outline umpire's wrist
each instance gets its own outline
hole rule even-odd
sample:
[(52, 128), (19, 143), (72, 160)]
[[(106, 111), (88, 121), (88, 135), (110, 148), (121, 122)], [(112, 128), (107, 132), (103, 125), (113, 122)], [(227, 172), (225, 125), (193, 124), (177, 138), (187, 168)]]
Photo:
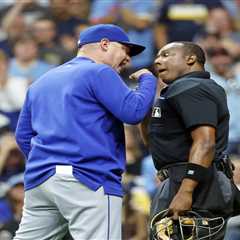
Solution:
[(181, 185), (179, 189), (179, 192), (184, 193), (191, 193), (191, 195), (196, 187), (197, 187), (198, 183), (197, 181), (192, 179), (184, 178), (182, 181)]

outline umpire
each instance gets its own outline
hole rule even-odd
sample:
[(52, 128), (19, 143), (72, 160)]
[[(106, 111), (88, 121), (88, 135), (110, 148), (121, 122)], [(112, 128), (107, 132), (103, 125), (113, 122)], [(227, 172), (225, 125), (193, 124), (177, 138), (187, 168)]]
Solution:
[(16, 138), (19, 145), (26, 157), (25, 186), (25, 196), (23, 216), (14, 240), (41, 240), (62, 239), (68, 227), (73, 238), (77, 240), (121, 240), (121, 220), (122, 198), (121, 176), (125, 168), (125, 152), (123, 122), (135, 124), (141, 121), (152, 106), (156, 88), (156, 79), (152, 73), (145, 69), (139, 70), (130, 77), (134, 80), (139, 79), (138, 89), (132, 90), (125, 85), (119, 74), (129, 63), (130, 57), (138, 54), (144, 50), (143, 46), (132, 43), (124, 31), (119, 26), (108, 24), (100, 24), (88, 28), (80, 34), (78, 56), (66, 63), (48, 72), (30, 86), (19, 120), (16, 132)]
[[(153, 200), (151, 212), (152, 216), (161, 211), (168, 208), (171, 216), (177, 220), (179, 215), (183, 215), (185, 211), (192, 209), (196, 211), (203, 211), (206, 215), (213, 216), (221, 216), (226, 219), (233, 214), (234, 208), (234, 201), (236, 188), (231, 182), (231, 164), (224, 156), (224, 152), (227, 147), (229, 120), (229, 113), (224, 90), (211, 79), (209, 73), (204, 70), (205, 58), (203, 50), (196, 44), (189, 42), (173, 42), (165, 46), (159, 51), (155, 61), (156, 70), (160, 79), (168, 85), (162, 91), (153, 108), (148, 130), (146, 127), (147, 120), (142, 126), (142, 133), (149, 145), (153, 158), (155, 166), (162, 181), (157, 193)], [(224, 231), (216, 235), (214, 239), (223, 239)]]

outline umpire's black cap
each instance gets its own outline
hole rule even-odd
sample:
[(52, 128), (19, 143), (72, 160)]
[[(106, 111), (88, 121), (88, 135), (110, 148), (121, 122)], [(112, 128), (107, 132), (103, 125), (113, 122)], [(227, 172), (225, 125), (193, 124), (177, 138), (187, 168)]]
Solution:
[(118, 42), (129, 47), (130, 49), (130, 56), (134, 56), (144, 51), (145, 47), (141, 45), (131, 42), (128, 37), (126, 32), (123, 29), (116, 25), (110, 24), (99, 24), (90, 27), (81, 32), (79, 37), (78, 46), (80, 47), (86, 44), (91, 43), (100, 42), (102, 38), (106, 38), (110, 40), (111, 41)]

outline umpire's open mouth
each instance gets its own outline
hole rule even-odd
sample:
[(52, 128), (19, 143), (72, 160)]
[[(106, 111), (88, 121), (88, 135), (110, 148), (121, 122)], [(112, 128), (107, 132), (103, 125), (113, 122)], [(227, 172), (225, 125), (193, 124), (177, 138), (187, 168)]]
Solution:
[(161, 75), (166, 73), (167, 71), (167, 69), (165, 68), (163, 69), (158, 69), (158, 75)]

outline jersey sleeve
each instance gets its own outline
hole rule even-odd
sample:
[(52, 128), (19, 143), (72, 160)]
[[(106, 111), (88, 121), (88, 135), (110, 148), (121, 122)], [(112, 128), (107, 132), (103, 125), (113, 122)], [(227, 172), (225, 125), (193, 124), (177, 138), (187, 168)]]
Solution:
[(36, 134), (32, 128), (31, 121), (31, 112), (30, 108), (29, 91), (28, 92), (26, 96), (25, 101), (23, 106), (19, 117), (17, 126), (15, 134), (16, 138), (16, 140), (21, 150), (24, 154), (27, 159), (31, 148), (31, 141), (32, 137), (36, 135)]
[(212, 95), (208, 91), (204, 86), (199, 85), (189, 89), (173, 97), (173, 103), (176, 110), (180, 116), (186, 128), (193, 128), (202, 125), (209, 125), (215, 127), (217, 126), (218, 116), (217, 107), (217, 103)]
[(144, 74), (140, 77), (139, 82), (138, 88), (135, 90), (130, 89), (123, 81), (119, 75), (115, 71), (109, 67), (105, 67), (99, 71), (97, 77), (93, 82), (91, 86), (96, 97), (101, 104), (107, 109), (117, 118), (123, 122), (130, 124), (135, 124), (141, 121), (145, 116), (147, 114), (153, 103), (154, 98), (156, 89), (156, 79), (154, 75), (150, 74)]

